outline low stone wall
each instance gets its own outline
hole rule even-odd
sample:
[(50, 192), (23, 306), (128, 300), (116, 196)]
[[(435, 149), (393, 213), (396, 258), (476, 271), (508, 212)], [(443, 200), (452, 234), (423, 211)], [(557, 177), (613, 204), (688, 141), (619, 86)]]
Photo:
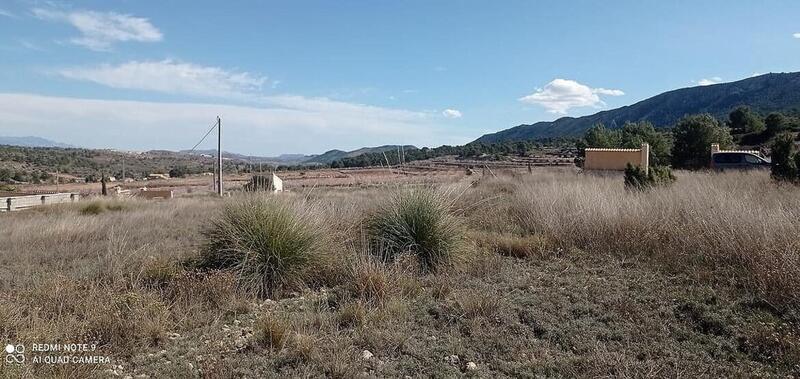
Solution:
[(51, 194), (24, 194), (12, 196), (4, 196), (0, 197), (0, 211), (16, 211), (31, 208), (36, 206), (49, 205), (63, 203), (68, 203), (76, 201), (80, 199), (80, 195), (75, 193), (55, 193)]

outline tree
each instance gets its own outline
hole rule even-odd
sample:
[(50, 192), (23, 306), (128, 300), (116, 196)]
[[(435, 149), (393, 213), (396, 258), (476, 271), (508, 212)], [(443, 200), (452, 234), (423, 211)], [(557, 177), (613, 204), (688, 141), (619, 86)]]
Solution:
[(601, 123), (593, 126), (586, 131), (584, 138), (586, 147), (593, 148), (610, 148), (619, 147), (622, 142), (622, 136), (619, 130), (608, 129)]
[(182, 167), (178, 166), (180, 167), (175, 167), (169, 170), (169, 176), (173, 178), (182, 178), (186, 176), (187, 172), (186, 167)]
[(646, 121), (635, 123), (627, 122), (623, 127), (621, 131), (621, 145), (618, 147), (627, 148), (639, 148), (644, 143), (650, 144), (650, 161), (651, 165), (664, 165), (669, 163), (671, 150), (671, 142), (666, 134), (657, 131), (651, 123)]
[(765, 129), (764, 122), (753, 112), (746, 106), (739, 106), (730, 113), (729, 116), (728, 126), (733, 130), (738, 132), (753, 133), (762, 133)]
[(776, 137), (771, 147), (772, 162), (771, 171), (771, 175), (775, 180), (786, 181), (794, 181), (797, 177), (797, 168), (795, 160), (797, 156), (794, 151), (794, 142), (791, 134), (787, 133), (783, 133)]
[(732, 138), (728, 128), (723, 127), (714, 117), (707, 113), (703, 114), (686, 116), (679, 121), (673, 130), (674, 145), (672, 151), (672, 158), (673, 166), (677, 168), (683, 168), (696, 169), (709, 166), (710, 161), (710, 144), (717, 143), (723, 149), (732, 147)]
[(766, 130), (769, 134), (774, 135), (784, 130), (788, 126), (786, 118), (783, 114), (779, 113), (771, 113), (765, 118), (764, 122), (766, 127)]
[(13, 176), (14, 174), (15, 173), (11, 170), (6, 168), (0, 168), (0, 182), (9, 182)]

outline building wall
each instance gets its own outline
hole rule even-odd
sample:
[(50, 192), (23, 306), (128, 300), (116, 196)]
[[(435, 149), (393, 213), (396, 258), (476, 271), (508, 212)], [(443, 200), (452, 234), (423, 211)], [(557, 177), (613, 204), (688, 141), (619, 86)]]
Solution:
[(603, 149), (589, 148), (585, 149), (585, 156), (584, 169), (589, 170), (607, 170), (624, 171), (628, 163), (639, 166), (646, 170), (649, 170), (649, 145), (643, 144), (642, 149)]

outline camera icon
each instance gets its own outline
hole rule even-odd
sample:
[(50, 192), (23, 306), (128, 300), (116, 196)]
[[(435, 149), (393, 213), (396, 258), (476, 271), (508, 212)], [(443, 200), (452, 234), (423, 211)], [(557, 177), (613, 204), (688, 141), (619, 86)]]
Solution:
[(25, 346), (22, 344), (12, 345), (14, 344), (7, 344), (5, 347), (6, 356), (5, 359), (6, 363), (13, 364), (23, 364), (25, 361)]

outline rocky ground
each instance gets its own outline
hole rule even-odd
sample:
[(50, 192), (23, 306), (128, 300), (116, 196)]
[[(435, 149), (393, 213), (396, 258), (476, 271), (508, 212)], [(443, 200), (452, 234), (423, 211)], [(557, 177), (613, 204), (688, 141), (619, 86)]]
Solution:
[[(572, 252), (544, 259), (526, 260), (489, 255), (458, 273), (445, 277), (422, 277), (417, 286), (407, 281), (397, 295), (381, 304), (369, 304), (346, 298), (337, 288), (312, 291), (278, 301), (266, 300), (250, 304), (249, 311), (219, 322), (215, 327), (182, 334), (171, 334), (164, 348), (137, 355), (108, 372), (117, 377), (277, 377), (287, 376), (372, 377), (533, 377), (618, 376), (622, 377), (667, 376), (719, 377), (724, 376), (782, 376), (799, 374), (797, 336), (775, 313), (749, 299), (736, 297), (693, 282), (692, 278), (655, 271), (642, 262)], [(259, 320), (281, 320), (277, 347), (266, 344), (264, 331), (276, 326)]]

